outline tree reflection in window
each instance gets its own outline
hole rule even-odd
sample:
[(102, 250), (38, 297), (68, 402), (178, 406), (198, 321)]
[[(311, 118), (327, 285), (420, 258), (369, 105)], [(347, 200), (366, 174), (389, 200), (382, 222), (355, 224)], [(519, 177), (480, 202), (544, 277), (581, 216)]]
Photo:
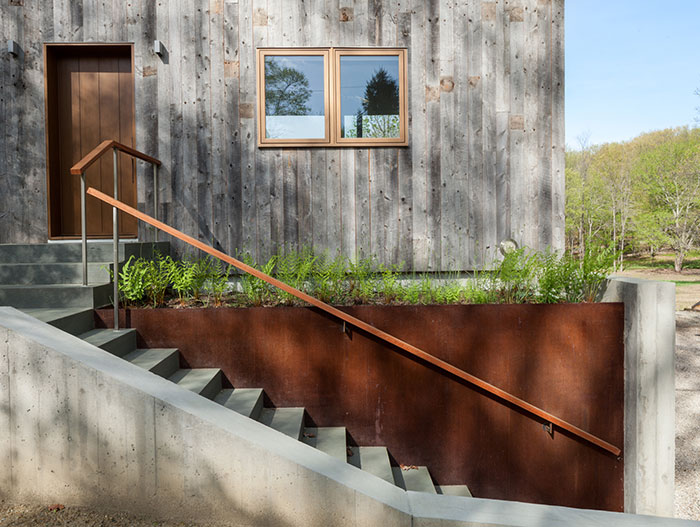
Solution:
[(324, 101), (324, 76), (322, 56), (267, 56), (265, 60), (265, 98), (266, 138), (325, 138)]
[[(398, 73), (398, 59), (391, 57), (344, 56), (341, 60), (341, 74), (342, 124), (341, 133), (343, 138), (396, 138), (400, 137), (399, 84), (397, 79)], [(368, 78), (368, 68), (374, 65), (370, 78), (362, 85), (357, 85), (357, 78)], [(347, 113), (354, 105), (357, 108), (353, 116)], [(380, 67), (375, 67), (378, 61)], [(388, 70), (393, 70), (394, 75)]]

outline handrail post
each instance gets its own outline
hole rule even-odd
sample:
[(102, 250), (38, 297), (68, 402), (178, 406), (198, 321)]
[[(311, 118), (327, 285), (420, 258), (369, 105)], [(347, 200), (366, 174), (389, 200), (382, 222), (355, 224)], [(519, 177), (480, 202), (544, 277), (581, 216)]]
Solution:
[[(118, 214), (117, 207), (113, 207), (113, 255), (114, 259), (113, 284), (113, 291), (114, 297), (113, 301), (114, 309), (114, 330), (119, 330), (119, 303), (118, 298), (119, 290), (118, 286), (119, 268), (119, 263), (118, 259), (119, 255)], [(118, 200), (118, 150), (115, 146), (113, 150), (114, 182), (114, 199)]]
[(86, 219), (86, 184), (85, 175), (84, 171), (81, 175), (80, 197), (81, 231), (81, 241), (82, 245), (81, 249), (82, 257), (82, 274), (83, 286), (88, 286), (88, 274), (87, 251)]
[[(158, 165), (154, 163), (153, 166), (153, 199), (154, 213), (153, 215), (155, 219), (158, 219), (158, 214), (157, 210), (158, 204)], [(158, 234), (159, 230), (154, 227), (154, 242), (158, 242)]]

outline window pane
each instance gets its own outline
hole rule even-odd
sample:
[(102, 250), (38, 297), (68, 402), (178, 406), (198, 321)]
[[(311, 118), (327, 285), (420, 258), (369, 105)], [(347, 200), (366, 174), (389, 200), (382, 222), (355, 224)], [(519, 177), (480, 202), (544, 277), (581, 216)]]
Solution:
[(341, 138), (400, 138), (399, 98), (399, 58), (395, 56), (340, 56)]
[(325, 139), (324, 92), (324, 56), (265, 56), (265, 137), (283, 139)]

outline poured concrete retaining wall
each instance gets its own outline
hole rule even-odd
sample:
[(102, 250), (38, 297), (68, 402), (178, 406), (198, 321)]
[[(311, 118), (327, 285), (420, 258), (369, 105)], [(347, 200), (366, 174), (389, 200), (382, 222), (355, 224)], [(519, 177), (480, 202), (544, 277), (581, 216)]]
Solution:
[(0, 307), (0, 497), (25, 502), (80, 504), (138, 512), (165, 519), (229, 522), (233, 525), (320, 526), (485, 526), (542, 527), (558, 525), (618, 525), (623, 526), (700, 525), (694, 522), (526, 504), (405, 492), (398, 488), (190, 392), (11, 308)]
[(625, 512), (669, 516), (674, 513), (675, 440), (675, 396), (674, 373), (675, 333), (675, 284), (614, 277), (609, 281), (602, 300), (609, 302), (624, 302), (625, 306), (625, 490)]

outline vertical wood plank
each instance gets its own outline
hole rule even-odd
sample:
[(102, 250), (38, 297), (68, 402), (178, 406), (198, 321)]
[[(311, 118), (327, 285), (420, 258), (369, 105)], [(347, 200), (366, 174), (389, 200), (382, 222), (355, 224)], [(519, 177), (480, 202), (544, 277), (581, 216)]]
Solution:
[(496, 256), (495, 248), (498, 243), (497, 236), (497, 227), (499, 211), (497, 207), (499, 199), (496, 178), (497, 150), (496, 105), (497, 99), (496, 64), (498, 60), (497, 45), (497, 20), (499, 16), (498, 2), (482, 2), (482, 83), (483, 105), (482, 115), (483, 143), (482, 150), (483, 154), (482, 167), (484, 187), (483, 202), (483, 237), (482, 242), (487, 264)]
[(441, 152), (442, 146), (441, 133), (440, 96), (440, 0), (430, 0), (426, 3), (427, 13), (426, 66), (426, 101), (427, 143), (428, 147), (427, 158), (427, 195), (426, 202), (428, 249), (428, 271), (439, 271), (441, 267), (441, 245), (442, 241), (441, 228)]
[(242, 208), (241, 233), (241, 249), (252, 253), (256, 257), (257, 244), (255, 226), (256, 217), (255, 202), (255, 168), (256, 134), (255, 109), (256, 93), (255, 52), (253, 40), (253, 0), (244, 0), (239, 3), (240, 72), (239, 99), (239, 111), (241, 135), (241, 204)]
[(185, 172), (183, 165), (183, 131), (184, 125), (183, 121), (182, 64), (182, 43), (180, 37), (182, 30), (181, 24), (182, 20), (180, 6), (171, 1), (168, 5), (169, 46), (168, 53), (169, 58), (168, 69), (170, 73), (170, 85), (168, 90), (170, 95), (169, 106), (170, 117), (169, 121), (170, 127), (169, 141), (172, 154), (170, 160), (170, 176), (169, 180), (172, 198), (170, 202), (165, 202), (164, 218), (172, 224), (179, 226), (181, 211), (184, 205), (181, 192), (182, 183)]
[(468, 144), (469, 211), (470, 267), (475, 268), (480, 267), (484, 260), (484, 220), (484, 212), (483, 151), (483, 96), (482, 47), (481, 1), (468, 4), (468, 18), (469, 22), (467, 27), (469, 56), (468, 61), (467, 92)]
[(553, 183), (552, 206), (552, 247), (563, 252), (565, 243), (565, 109), (564, 105), (565, 97), (565, 77), (564, 73), (565, 55), (565, 40), (564, 27), (565, 5), (564, 0), (552, 0), (552, 8), (551, 29), (552, 33), (551, 40), (553, 47), (551, 51), (552, 85), (552, 171)]
[(181, 223), (183, 231), (197, 237), (200, 237), (197, 203), (197, 113), (196, 100), (197, 96), (196, 69), (197, 51), (196, 30), (196, 14), (198, 2), (194, 0), (183, 0), (180, 7), (181, 11), (180, 41), (181, 45), (181, 62), (182, 66), (181, 75), (183, 107), (183, 141), (182, 145), (183, 153), (182, 167), (183, 171), (179, 187), (183, 208), (181, 212)]
[(454, 39), (454, 28), (455, 6), (451, 0), (441, 0), (439, 7), (439, 95), (440, 129), (440, 193), (441, 265), (440, 270), (458, 270), (459, 239), (463, 234), (460, 223), (460, 211), (458, 207), (459, 185), (455, 169), (455, 135), (456, 131), (455, 118), (454, 65), (455, 60)]
[(231, 255), (242, 249), (242, 212), (241, 195), (242, 191), (241, 148), (241, 136), (239, 102), (240, 63), (239, 10), (239, 4), (228, 0), (224, 0), (224, 14), (223, 18), (224, 30), (224, 120), (224, 132), (225, 136), (224, 149), (225, 154), (224, 173), (226, 178), (225, 227), (227, 231), (227, 249)]
[(156, 5), (156, 33), (165, 46), (167, 51), (164, 57), (155, 59), (156, 65), (157, 79), (156, 83), (158, 120), (157, 125), (157, 156), (163, 163), (158, 169), (158, 189), (156, 189), (159, 206), (156, 217), (167, 222), (172, 221), (170, 217), (166, 217), (165, 210), (172, 211), (172, 172), (171, 109), (173, 93), (172, 88), (173, 82), (169, 56), (172, 52), (170, 33), (170, 19), (167, 4), (159, 1)]
[[(410, 148), (400, 148), (398, 152), (397, 170), (398, 182), (398, 204), (398, 262), (404, 264), (405, 269), (414, 269), (413, 240), (413, 177), (412, 154)], [(399, 12), (397, 26), (397, 46), (409, 48), (411, 35), (411, 10)], [(408, 102), (413, 99), (416, 88), (409, 81), (407, 94)], [(413, 53), (409, 50), (407, 61), (407, 68), (410, 73), (414, 59)], [(409, 109), (407, 128), (410, 134), (415, 132), (410, 125), (412, 117)]]
[(196, 133), (195, 137), (196, 145), (196, 169), (193, 173), (196, 177), (197, 230), (199, 239), (209, 244), (214, 243), (214, 239), (212, 219), (212, 162), (211, 157), (213, 144), (212, 139), (213, 130), (211, 108), (211, 86), (212, 80), (210, 38), (210, 11), (208, 2), (200, 2), (196, 5), (195, 16), (195, 40), (196, 44), (195, 67), (195, 98)]
[(408, 74), (411, 87), (411, 97), (409, 104), (411, 119), (411, 127), (412, 161), (413, 235), (414, 269), (418, 271), (424, 271), (428, 269), (430, 247), (427, 237), (428, 210), (427, 208), (428, 184), (427, 157), (428, 149), (427, 141), (426, 100), (427, 87), (426, 80), (426, 57), (425, 53), (427, 25), (425, 9), (427, 5), (421, 0), (411, 0), (411, 24), (410, 45), (411, 67)]
[[(468, 13), (467, 6), (461, 2), (455, 2), (453, 6), (454, 16), (453, 32), (455, 45), (454, 54), (453, 90), (454, 96), (453, 133), (454, 182), (452, 186), (453, 193), (450, 197), (455, 211), (455, 230), (456, 234), (453, 244), (455, 267), (460, 270), (467, 270), (471, 268), (469, 224), (469, 172), (467, 163), (469, 151), (468, 146), (468, 120), (467, 93), (469, 89), (467, 64), (469, 59), (468, 40)], [(450, 190), (446, 188), (444, 193), (449, 194)]]
[(539, 250), (544, 250), (552, 245), (552, 192), (553, 188), (552, 167), (552, 72), (551, 64), (552, 46), (552, 29), (551, 18), (552, 0), (538, 0), (537, 36), (537, 84), (538, 88), (537, 97), (538, 105), (537, 138), (538, 204), (539, 225), (537, 242)]
[(524, 139), (523, 143), (524, 161), (525, 203), (524, 207), (523, 226), (524, 232), (522, 244), (533, 249), (538, 249), (539, 212), (538, 207), (538, 169), (537, 165), (538, 155), (537, 133), (538, 121), (538, 81), (537, 77), (538, 67), (537, 61), (538, 55), (537, 50), (538, 44), (537, 25), (538, 9), (536, 3), (532, 2), (524, 9), (525, 32), (524, 49)]
[(525, 71), (524, 58), (525, 54), (524, 43), (525, 36), (524, 7), (520, 4), (513, 4), (510, 11), (509, 38), (510, 85), (509, 92), (510, 105), (509, 134), (510, 190), (512, 198), (510, 205), (510, 235), (520, 246), (524, 245), (526, 204), (522, 197), (526, 195), (526, 185), (527, 175), (524, 156), (525, 124), (524, 119)]
[[(257, 149), (255, 153), (255, 162), (256, 170), (255, 174), (256, 182), (255, 196), (256, 202), (256, 225), (257, 253), (259, 261), (267, 261), (273, 253), (273, 245), (271, 237), (271, 208), (270, 204), (271, 186), (271, 181), (275, 176), (271, 165), (272, 151), (264, 149)], [(253, 38), (255, 47), (263, 47), (269, 44), (272, 20), (272, 15), (270, 11), (270, 2), (266, 0), (256, 0), (253, 5), (254, 12), (253, 21)]]

